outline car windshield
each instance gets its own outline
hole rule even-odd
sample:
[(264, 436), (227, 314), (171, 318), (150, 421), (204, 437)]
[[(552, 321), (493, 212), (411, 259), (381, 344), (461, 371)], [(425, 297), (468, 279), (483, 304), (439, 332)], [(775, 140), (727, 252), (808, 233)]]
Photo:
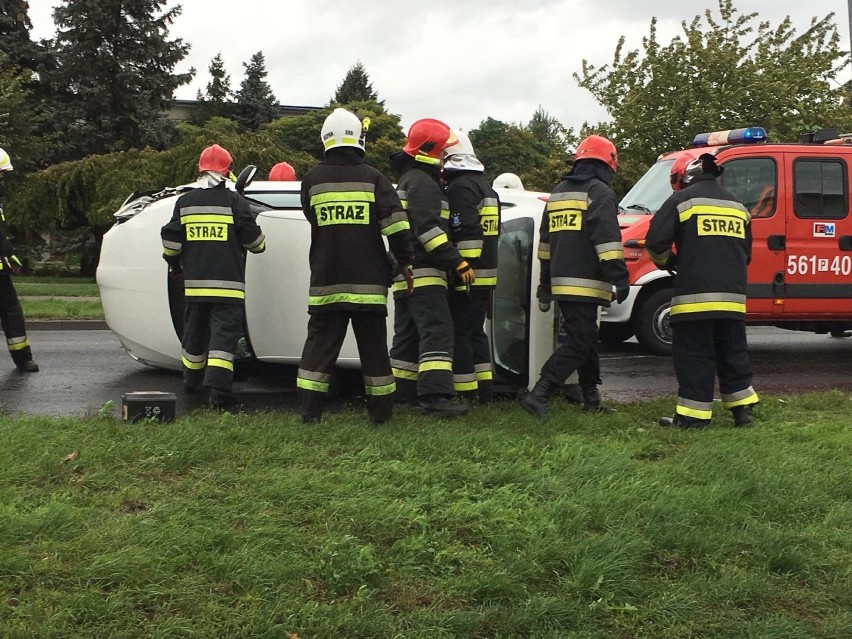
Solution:
[(670, 182), (670, 171), (673, 160), (663, 160), (656, 163), (648, 170), (622, 199), (620, 203), (620, 212), (641, 213), (651, 214), (657, 211), (663, 203), (672, 193)]

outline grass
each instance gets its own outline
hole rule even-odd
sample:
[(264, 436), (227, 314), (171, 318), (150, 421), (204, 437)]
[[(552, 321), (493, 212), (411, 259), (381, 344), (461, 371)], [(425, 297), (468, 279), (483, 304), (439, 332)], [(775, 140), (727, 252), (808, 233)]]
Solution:
[(327, 416), (319, 426), (306, 428), (291, 414), (220, 415), (201, 411), (183, 416), (174, 424), (128, 424), (98, 415), (72, 419), (0, 417), (0, 637), (408, 638), (665, 639), (838, 639), (852, 635), (852, 395), (832, 392), (791, 397), (764, 397), (755, 429), (732, 429), (730, 415), (717, 415), (718, 426), (697, 433), (656, 427), (656, 416), (670, 413), (672, 399), (621, 405), (613, 415), (588, 415), (558, 403), (551, 417), (537, 422), (511, 402), (478, 408), (462, 421), (429, 421), (414, 413), (400, 411), (389, 425), (369, 428), (360, 406)]
[(23, 296), (20, 300), (26, 319), (53, 319), (60, 320), (83, 319), (104, 319), (103, 309), (99, 300), (86, 300), (76, 301), (64, 299), (28, 299)]
[(26, 275), (15, 275), (13, 280), (26, 318), (31, 320), (42, 319), (67, 320), (85, 319), (104, 320), (104, 313), (99, 298), (98, 286), (91, 278), (71, 277), (50, 277)]
[(97, 283), (90, 278), (72, 277), (49, 277), (25, 275), (16, 275), (12, 277), (19, 296), (61, 296), (84, 297), (99, 297), (99, 291)]

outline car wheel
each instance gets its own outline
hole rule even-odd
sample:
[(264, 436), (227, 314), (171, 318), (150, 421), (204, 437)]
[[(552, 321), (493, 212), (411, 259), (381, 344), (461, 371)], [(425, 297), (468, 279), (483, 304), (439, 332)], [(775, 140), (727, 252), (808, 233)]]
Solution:
[(635, 326), (635, 331), (638, 341), (646, 350), (655, 355), (668, 356), (672, 355), (672, 332), (669, 320), (671, 301), (673, 294), (673, 289), (668, 287), (654, 292), (643, 302), (636, 315)]
[(629, 323), (602, 322), (599, 329), (599, 337), (601, 342), (606, 344), (617, 345), (631, 338), (634, 334), (633, 326)]

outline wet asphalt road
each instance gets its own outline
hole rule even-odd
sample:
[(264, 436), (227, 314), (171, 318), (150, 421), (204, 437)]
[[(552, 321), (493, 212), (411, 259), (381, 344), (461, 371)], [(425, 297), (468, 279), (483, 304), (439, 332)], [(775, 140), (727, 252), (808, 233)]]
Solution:
[[(8, 415), (30, 415), (77, 416), (105, 411), (119, 417), (123, 394), (130, 391), (158, 390), (174, 392), (177, 396), (176, 412), (179, 416), (202, 404), (202, 398), (182, 395), (180, 373), (154, 369), (140, 364), (129, 357), (109, 330), (30, 330), (29, 335), (40, 373), (18, 374), (8, 357), (0, 360), (0, 411)], [(852, 390), (852, 338), (839, 338), (760, 327), (749, 328), (750, 349), (755, 372), (755, 388), (760, 393), (775, 394), (836, 388)], [(610, 400), (626, 401), (674, 395), (676, 387), (670, 359), (644, 355), (635, 343), (628, 342), (617, 347), (606, 346), (601, 349), (603, 392)], [(277, 367), (236, 383), (235, 390), (246, 410), (295, 410), (294, 368)]]

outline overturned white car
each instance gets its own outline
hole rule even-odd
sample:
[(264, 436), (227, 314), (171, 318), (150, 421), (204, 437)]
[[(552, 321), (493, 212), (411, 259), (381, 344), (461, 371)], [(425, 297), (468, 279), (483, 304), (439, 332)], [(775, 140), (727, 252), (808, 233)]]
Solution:
[[(132, 194), (115, 215), (116, 224), (104, 235), (97, 276), (106, 322), (129, 354), (138, 361), (151, 366), (180, 370), (183, 308), (182, 281), (169, 278), (162, 252), (160, 229), (170, 219), (176, 198), (192, 184), (152, 193)], [(310, 228), (300, 208), (300, 182), (251, 181), (242, 189), (257, 216), (257, 220), (267, 238), (267, 250), (261, 254), (247, 254), (245, 310), (246, 360), (253, 363), (298, 364), (307, 333)], [(506, 387), (527, 387), (536, 380), (541, 364), (552, 351), (558, 336), (553, 313), (540, 313), (533, 297), (539, 268), (535, 254), (538, 226), (548, 194), (512, 189), (498, 189), (503, 211), (499, 249), (499, 273), (488, 330), (492, 345), (496, 384)], [(354, 336), (348, 335), (337, 364), (343, 368), (358, 368), (359, 363)], [(393, 299), (389, 299), (389, 337), (393, 334)]]

